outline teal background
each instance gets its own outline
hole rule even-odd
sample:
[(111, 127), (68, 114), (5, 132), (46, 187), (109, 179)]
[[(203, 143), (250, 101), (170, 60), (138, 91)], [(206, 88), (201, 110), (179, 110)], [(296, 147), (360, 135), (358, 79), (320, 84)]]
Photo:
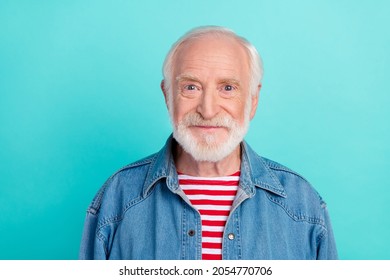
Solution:
[(340, 256), (344, 259), (390, 259), (389, 176), (390, 159), (389, 102), (389, 49), (389, 2), (364, 0), (292, 1), (232, 1), (228, 0), (208, 1), (97, 1), (14, 1), (1, 0), (0, 5), (0, 259), (76, 259), (86, 210), (96, 191), (111, 174), (122, 166), (154, 152), (161, 148), (171, 131), (167, 113), (159, 87), (163, 59), (171, 44), (191, 27), (210, 24), (227, 26), (250, 40), (258, 49), (264, 60), (265, 72), (259, 108), (246, 140), (262, 155), (282, 163), (304, 175), (316, 188), (328, 203)]

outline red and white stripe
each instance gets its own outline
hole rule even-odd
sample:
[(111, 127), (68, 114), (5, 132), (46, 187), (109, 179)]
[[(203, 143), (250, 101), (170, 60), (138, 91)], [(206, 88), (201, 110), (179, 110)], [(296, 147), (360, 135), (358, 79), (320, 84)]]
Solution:
[(208, 259), (215, 260), (222, 259), (222, 238), (225, 225), (230, 212), (233, 201), (236, 195), (239, 182), (240, 171), (239, 171), (229, 176), (221, 177), (195, 177), (182, 174), (178, 174), (180, 186), (189, 199), (192, 204), (201, 213), (202, 227), (202, 259)]

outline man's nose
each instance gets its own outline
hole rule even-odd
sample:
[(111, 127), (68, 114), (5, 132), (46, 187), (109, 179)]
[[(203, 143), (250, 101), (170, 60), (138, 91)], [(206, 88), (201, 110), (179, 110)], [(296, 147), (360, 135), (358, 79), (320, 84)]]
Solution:
[(220, 108), (219, 106), (218, 95), (216, 91), (207, 89), (209, 90), (204, 90), (198, 104), (197, 111), (200, 115), (201, 114), (204, 119), (211, 119), (217, 115), (218, 115)]

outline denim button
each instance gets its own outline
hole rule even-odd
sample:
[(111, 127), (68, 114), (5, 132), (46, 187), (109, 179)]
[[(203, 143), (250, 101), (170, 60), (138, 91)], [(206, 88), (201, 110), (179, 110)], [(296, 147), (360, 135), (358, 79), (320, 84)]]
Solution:
[(233, 233), (229, 233), (228, 235), (228, 239), (231, 240), (232, 240), (236, 237), (235, 236)]
[(188, 235), (190, 236), (194, 236), (195, 235), (195, 231), (192, 229), (188, 231)]

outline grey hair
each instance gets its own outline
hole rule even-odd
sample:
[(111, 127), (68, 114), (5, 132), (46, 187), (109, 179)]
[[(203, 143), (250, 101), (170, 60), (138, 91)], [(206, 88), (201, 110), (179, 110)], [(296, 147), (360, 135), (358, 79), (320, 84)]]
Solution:
[(248, 40), (238, 35), (231, 30), (227, 28), (218, 26), (202, 26), (193, 29), (189, 31), (185, 34), (177, 41), (173, 44), (167, 55), (163, 64), (163, 68), (164, 86), (166, 91), (170, 92), (172, 77), (173, 64), (176, 54), (178, 50), (184, 43), (194, 39), (201, 38), (207, 35), (220, 36), (226, 36), (237, 40), (245, 49), (249, 57), (250, 63), (251, 80), (250, 85), (250, 91), (252, 95), (256, 95), (258, 85), (260, 84), (263, 76), (263, 64), (261, 58), (256, 49)]

